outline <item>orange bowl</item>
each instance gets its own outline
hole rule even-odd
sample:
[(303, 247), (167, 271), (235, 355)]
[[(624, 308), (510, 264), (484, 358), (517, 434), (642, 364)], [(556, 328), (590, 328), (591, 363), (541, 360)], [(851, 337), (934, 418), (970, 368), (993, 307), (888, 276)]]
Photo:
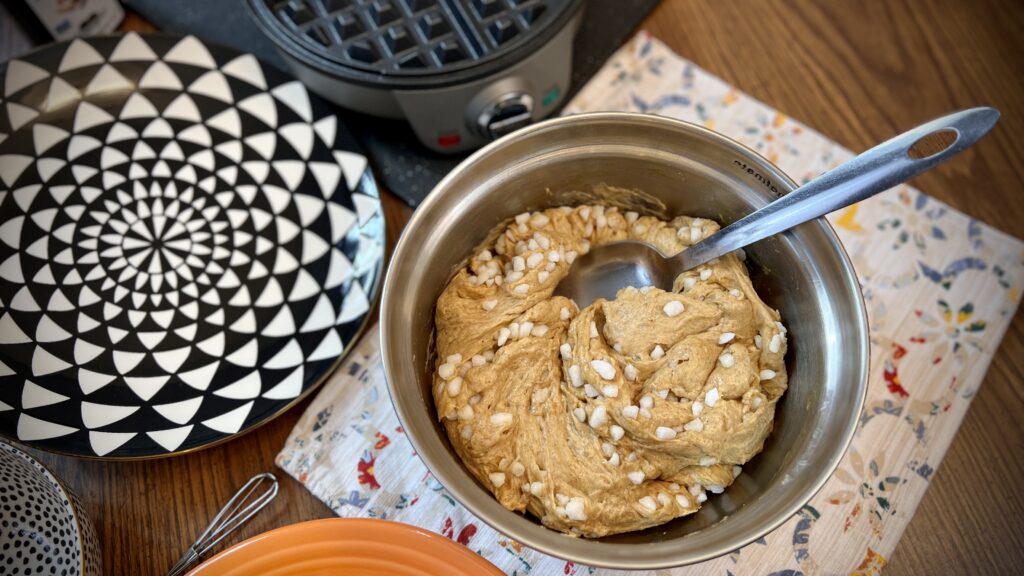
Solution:
[(259, 534), (220, 553), (191, 571), (188, 576), (300, 576), (334, 575), (357, 576), (419, 576), (502, 575), (496, 567), (465, 547), (439, 535), (414, 526), (385, 520), (332, 518), (298, 523)]

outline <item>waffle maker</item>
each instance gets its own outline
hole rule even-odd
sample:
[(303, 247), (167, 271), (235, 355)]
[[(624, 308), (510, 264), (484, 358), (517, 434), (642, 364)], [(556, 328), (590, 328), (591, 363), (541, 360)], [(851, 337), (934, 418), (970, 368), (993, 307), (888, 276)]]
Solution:
[(423, 145), (438, 152), (451, 153), (470, 150), (554, 112), (570, 85), (572, 43), (579, 23), (583, 0), (246, 0), (253, 17), (297, 75), (312, 90), (342, 107), (381, 117), (406, 119)]

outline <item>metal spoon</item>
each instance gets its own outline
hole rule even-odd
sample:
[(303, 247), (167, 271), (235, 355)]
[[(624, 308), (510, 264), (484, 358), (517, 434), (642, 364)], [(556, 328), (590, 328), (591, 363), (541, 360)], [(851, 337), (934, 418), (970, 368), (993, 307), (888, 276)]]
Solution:
[[(667, 256), (647, 243), (629, 240), (595, 247), (587, 254), (576, 259), (554, 293), (571, 298), (582, 308), (599, 298), (611, 299), (621, 288), (651, 286), (671, 290), (674, 281), (679, 274), (740, 248), (875, 195), (932, 168), (975, 143), (994, 126), (1000, 115), (994, 108), (978, 107), (957, 112), (928, 122), (878, 145), (673, 256)], [(917, 153), (924, 138), (943, 132), (956, 137), (941, 150), (922, 157)]]

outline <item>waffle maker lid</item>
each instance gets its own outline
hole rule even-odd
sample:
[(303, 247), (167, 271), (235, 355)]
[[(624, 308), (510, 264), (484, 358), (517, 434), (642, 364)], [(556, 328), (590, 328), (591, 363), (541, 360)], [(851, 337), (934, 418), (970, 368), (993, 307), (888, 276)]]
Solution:
[(345, 80), (373, 87), (406, 89), (442, 87), (466, 82), (493, 74), (520, 61), (546, 43), (571, 20), (584, 0), (248, 0), (257, 23), (282, 51), (299, 61)]

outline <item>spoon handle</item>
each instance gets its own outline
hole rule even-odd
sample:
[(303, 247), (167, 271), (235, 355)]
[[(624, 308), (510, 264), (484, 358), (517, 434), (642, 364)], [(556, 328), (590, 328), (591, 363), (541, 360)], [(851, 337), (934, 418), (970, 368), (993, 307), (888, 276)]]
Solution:
[[(974, 144), (994, 126), (1000, 113), (991, 107), (977, 107), (950, 114), (928, 122), (878, 145), (835, 168), (777, 200), (737, 221), (679, 254), (681, 269), (689, 269), (737, 249), (850, 205), (888, 189), (934, 167)], [(911, 148), (925, 137), (939, 132), (948, 132), (956, 138), (942, 150), (923, 157), (911, 156)]]

